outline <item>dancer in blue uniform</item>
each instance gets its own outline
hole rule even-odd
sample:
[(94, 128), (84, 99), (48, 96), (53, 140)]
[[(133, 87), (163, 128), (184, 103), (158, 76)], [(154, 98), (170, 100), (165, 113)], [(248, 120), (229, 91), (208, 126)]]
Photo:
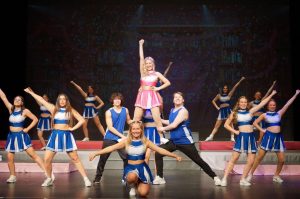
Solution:
[[(83, 89), (77, 84), (73, 81), (71, 81), (71, 85), (72, 83), (75, 87), (81, 94), (85, 99), (85, 104), (84, 108), (83, 117), (85, 118), (85, 122), (82, 127), (83, 127), (84, 139), (81, 141), (89, 141), (89, 134), (87, 126), (88, 124), (89, 119), (93, 118), (95, 124), (98, 129), (104, 137), (105, 131), (100, 121), (98, 114), (98, 110), (105, 105), (104, 104), (104, 103), (100, 97), (94, 94), (94, 90), (92, 86), (88, 86), (88, 88), (87, 92), (83, 91)], [(98, 106), (96, 106), (96, 102), (98, 102)]]
[[(45, 168), (42, 159), (36, 154), (34, 149), (33, 149), (30, 137), (28, 133), (37, 123), (38, 121), (37, 117), (29, 110), (24, 106), (24, 100), (22, 96), (17, 96), (14, 98), (13, 105), (9, 102), (4, 92), (0, 88), (0, 97), (4, 103), (10, 114), (9, 121), (10, 126), (9, 127), (9, 132), (7, 138), (5, 149), (7, 152), (8, 167), (10, 172), (10, 176), (7, 180), (7, 183), (13, 183), (17, 180), (16, 176), (15, 167), (14, 161), (15, 153), (25, 151), (39, 166), (44, 172)], [(25, 120), (27, 117), (32, 120), (29, 126), (25, 127)]]
[[(249, 109), (258, 105), (261, 101), (262, 100), (266, 98), (270, 94), (274, 87), (276, 83), (276, 81), (274, 81), (272, 85), (267, 92), (263, 98), (262, 95), (260, 91), (256, 91), (254, 95), (254, 100), (249, 103)], [(265, 112), (263, 107), (253, 114), (253, 121), (257, 119), (259, 116)], [(257, 141), (258, 139), (258, 145), (261, 141), (262, 137), (264, 133), (265, 132), (260, 131), (259, 134)], [(260, 125), (263, 129), (264, 126), (264, 124), (263, 120), (260, 124)], [(255, 130), (256, 130), (255, 126), (254, 129)]]
[[(127, 121), (128, 125), (131, 121), (128, 109), (127, 108), (122, 106), (123, 102), (124, 99), (122, 94), (120, 93), (114, 93), (111, 95), (110, 102), (112, 103), (113, 107), (106, 111), (105, 114), (105, 118), (107, 126), (106, 132), (103, 141), (103, 149), (117, 143), (122, 139), (127, 138), (123, 135), (124, 131), (125, 124)], [(108, 154), (101, 155), (99, 160), (98, 163), (97, 168), (96, 175), (94, 179), (94, 183), (100, 183), (102, 175), (103, 175), (104, 169), (106, 162), (110, 155), (110, 153), (106, 153)], [(121, 159), (123, 160), (123, 163), (124, 169), (127, 164), (127, 155), (125, 150), (123, 149), (119, 149), (118, 152)]]
[[(61, 152), (66, 151), (68, 155), (75, 165), (82, 176), (86, 187), (91, 186), (91, 183), (87, 176), (86, 172), (81, 161), (78, 156), (76, 143), (74, 138), (72, 132), (79, 128), (84, 122), (84, 118), (72, 107), (68, 98), (65, 94), (59, 94), (56, 101), (56, 104), (54, 105), (50, 103), (45, 100), (40, 96), (33, 92), (29, 87), (23, 90), (32, 96), (32, 97), (44, 106), (51, 112), (52, 117), (52, 131), (47, 144), (45, 153), (44, 157), (45, 167), (47, 177), (41, 186), (45, 186), (45, 187), (53, 185), (53, 177), (51, 176), (52, 170), (52, 161), (57, 152)], [(75, 123), (74, 118), (79, 122)]]
[[(50, 131), (51, 129), (51, 113), (48, 111), (46, 107), (41, 104), (37, 101), (37, 102), (40, 107), (40, 115), (38, 123), (37, 128), (38, 137), (42, 145), (42, 146), (41, 150), (45, 150), (46, 144), (45, 140), (43, 136), (43, 132), (46, 131)], [(46, 94), (42, 94), (44, 95), (42, 96), (45, 101), (49, 102), (49, 99), (47, 95)]]
[(123, 139), (118, 143), (101, 150), (95, 152), (90, 154), (88, 159), (92, 160), (98, 155), (102, 155), (108, 153), (110, 153), (116, 150), (125, 149), (128, 155), (128, 164), (125, 168), (124, 173), (124, 177), (130, 189), (129, 195), (132, 196), (136, 195), (136, 191), (139, 196), (143, 197), (147, 196), (150, 190), (150, 185), (153, 179), (150, 168), (144, 161), (145, 157), (146, 150), (149, 148), (161, 154), (169, 156), (177, 159), (177, 161), (181, 161), (181, 157), (157, 146), (146, 138), (144, 135), (143, 127), (143, 123), (140, 121), (134, 121), (130, 124), (127, 139)]
[[(212, 141), (219, 128), (223, 122), (224, 121), (227, 119), (231, 112), (230, 104), (230, 100), (234, 93), (237, 88), (240, 84), (245, 78), (246, 77), (242, 77), (235, 85), (231, 90), (230, 93), (227, 85), (224, 85), (222, 92), (222, 93), (217, 95), (212, 101), (212, 103), (214, 106), (219, 112), (219, 114), (217, 120), (213, 129), (211, 133), (205, 140), (206, 141)], [(231, 136), (230, 140), (232, 141), (235, 141), (233, 132), (232, 134), (231, 132)], [(216, 101), (219, 101), (219, 106), (217, 105)]]
[[(251, 184), (245, 179), (247, 176), (253, 164), (257, 150), (257, 147), (254, 133), (253, 132), (253, 114), (267, 104), (267, 103), (276, 93), (276, 91), (272, 91), (272, 92), (268, 97), (261, 101), (261, 103), (254, 107), (248, 110), (248, 101), (245, 96), (241, 96), (238, 100), (232, 112), (229, 117), (226, 121), (224, 127), (232, 133), (236, 134), (237, 136), (233, 151), (231, 158), (226, 167), (223, 179), (222, 178), (221, 186), (227, 186), (227, 178), (232, 169), (242, 153), (247, 153), (247, 162), (244, 168), (242, 176), (240, 180), (240, 186), (250, 186)], [(233, 123), (237, 123), (238, 130), (233, 128)]]
[[(276, 112), (276, 103), (273, 99), (269, 102), (267, 106), (268, 112), (262, 114), (259, 118), (255, 120), (253, 125), (258, 129), (264, 133), (257, 156), (256, 157), (252, 168), (247, 178), (248, 181), (250, 182), (255, 171), (258, 166), (263, 159), (265, 155), (268, 151), (273, 151), (276, 153), (278, 160), (277, 167), (273, 177), (273, 181), (278, 183), (282, 183), (283, 181), (279, 176), (281, 171), (284, 164), (284, 151), (286, 150), (283, 138), (283, 134), (281, 132), (281, 119), (289, 107), (294, 101), (300, 92), (299, 88), (295, 93), (293, 97), (285, 104), (283, 108)], [(265, 121), (265, 125), (266, 129), (261, 128), (259, 124), (261, 121)]]
[[(185, 154), (194, 162), (200, 166), (214, 181), (216, 185), (220, 185), (220, 179), (204, 160), (200, 156), (196, 148), (192, 137), (191, 130), (189, 126), (190, 125), (189, 118), (189, 114), (188, 110), (184, 106), (184, 98), (182, 92), (176, 92), (173, 96), (174, 108), (170, 110), (169, 120), (162, 120), (163, 124), (168, 125), (164, 127), (160, 127), (160, 131), (170, 131), (170, 140), (166, 143), (159, 146), (171, 152), (179, 150)], [(154, 180), (152, 184), (165, 184), (166, 182), (163, 176), (163, 155), (155, 152), (155, 159), (156, 163), (157, 175)]]

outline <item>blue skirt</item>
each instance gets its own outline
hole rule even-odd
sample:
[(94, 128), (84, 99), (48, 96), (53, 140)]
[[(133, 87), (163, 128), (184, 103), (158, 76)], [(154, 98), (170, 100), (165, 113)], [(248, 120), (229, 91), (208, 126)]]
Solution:
[(84, 108), (83, 117), (87, 119), (89, 118), (93, 118), (98, 114), (98, 110), (94, 107), (92, 106), (85, 106)]
[(231, 110), (229, 106), (228, 107), (220, 108), (219, 113), (217, 120), (226, 120), (229, 116), (231, 112)]
[(151, 184), (153, 180), (153, 177), (150, 169), (148, 165), (144, 162), (143, 163), (135, 165), (129, 164), (125, 167), (124, 174), (124, 179), (126, 179), (128, 174), (131, 172), (136, 173), (138, 177), (139, 180), (143, 183), (147, 184)]
[(71, 132), (72, 131), (60, 130), (52, 130), (52, 132), (50, 136), (49, 137), (48, 142), (46, 146), (46, 150), (48, 150), (56, 152), (61, 152), (65, 151), (69, 152), (72, 151), (77, 150), (77, 146), (74, 138)]
[(50, 127), (51, 122), (51, 118), (49, 117), (40, 117), (38, 122), (37, 129), (42, 131), (47, 130), (51, 130), (51, 125)]
[(28, 148), (32, 146), (31, 140), (29, 134), (22, 131), (18, 132), (9, 132), (6, 143), (5, 150), (8, 152), (21, 152), (28, 149)]
[(144, 131), (145, 137), (146, 137), (152, 142), (157, 145), (160, 145), (160, 136), (158, 132), (156, 127), (144, 127)]
[(264, 149), (266, 151), (283, 152), (286, 150), (286, 149), (283, 138), (283, 134), (281, 133), (274, 133), (267, 130), (264, 134), (264, 135), (261, 142), (260, 148)]
[(238, 152), (251, 153), (256, 153), (257, 151), (257, 146), (254, 133), (253, 132), (251, 133), (240, 132), (240, 133), (241, 134), (237, 135), (235, 144), (233, 150)]

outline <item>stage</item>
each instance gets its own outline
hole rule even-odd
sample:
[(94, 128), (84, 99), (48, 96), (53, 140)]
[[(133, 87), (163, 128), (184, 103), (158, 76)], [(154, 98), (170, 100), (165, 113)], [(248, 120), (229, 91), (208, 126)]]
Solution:
[[(239, 185), (240, 175), (230, 175), (228, 179), (228, 187), (215, 187), (212, 179), (202, 171), (196, 170), (165, 170), (166, 185), (152, 185), (148, 198), (151, 199), (195, 199), (199, 198), (214, 199), (224, 198), (225, 199), (260, 199), (273, 198), (271, 199), (298, 198), (300, 193), (299, 189), (300, 185), (299, 176), (283, 176), (283, 184), (272, 183), (272, 176), (254, 176), (252, 187), (243, 187)], [(43, 173), (17, 173), (17, 182), (14, 184), (6, 184), (5, 180), (7, 179), (9, 173), (1, 173), (0, 178), (0, 197), (11, 198), (66, 198), (64, 199), (75, 198), (81, 199), (88, 198), (101, 198), (105, 199), (112, 198), (129, 198), (128, 191), (121, 181), (122, 170), (117, 170), (105, 169), (103, 179), (100, 184), (88, 188), (84, 187), (82, 179), (78, 171), (66, 174), (56, 174), (56, 179), (52, 187), (42, 187), (40, 186), (44, 179)], [(95, 174), (95, 170), (88, 170), (88, 177), (92, 180)], [(216, 172), (222, 177), (223, 172)]]

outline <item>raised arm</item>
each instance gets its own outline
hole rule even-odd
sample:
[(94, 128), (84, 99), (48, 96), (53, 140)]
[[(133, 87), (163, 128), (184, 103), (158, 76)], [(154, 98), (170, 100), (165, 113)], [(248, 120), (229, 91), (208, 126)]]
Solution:
[(104, 154), (113, 152), (114, 151), (125, 147), (125, 141), (127, 140), (123, 140), (118, 143), (111, 146), (105, 148), (101, 150), (99, 150), (95, 152), (89, 154), (89, 160), (92, 161), (95, 157), (96, 156)]
[(72, 113), (76, 120), (78, 121), (75, 126), (69, 128), (71, 129), (68, 130), (73, 131), (77, 129), (83, 125), (85, 121), (85, 120), (76, 110), (72, 108)]
[(99, 109), (104, 106), (104, 103), (102, 99), (98, 96), (94, 97), (96, 98), (96, 101), (100, 104), (95, 108), (98, 109)]
[(253, 126), (257, 128), (255, 129), (257, 129), (261, 132), (265, 132), (265, 128), (264, 130), (260, 125), (260, 122), (264, 120), (265, 118), (265, 114), (262, 114), (253, 122)]
[(158, 72), (156, 72), (157, 75), (159, 79), (162, 83), (163, 84), (159, 87), (154, 87), (154, 90), (157, 91), (161, 90), (171, 85), (170, 81), (160, 73)]
[(142, 38), (140, 41), (139, 39), (139, 48), (140, 64), (140, 75), (143, 76), (145, 72), (144, 70), (144, 66), (145, 62), (144, 57), (143, 47), (144, 41)]
[(80, 93), (84, 98), (87, 97), (87, 93), (83, 91), (83, 89), (77, 84), (73, 81), (71, 81), (69, 82), (75, 86), (75, 87)]
[(236, 89), (245, 78), (246, 77), (242, 77), (234, 86), (231, 90), (228, 95), (229, 97), (233, 97), (232, 96), (234, 93)]
[(118, 130), (114, 128), (113, 125), (111, 113), (108, 109), (105, 114), (105, 118), (108, 130), (112, 132), (114, 134), (118, 136), (123, 139), (124, 138), (126, 138), (123, 134), (117, 131)]
[(216, 101), (220, 99), (220, 94), (217, 94), (215, 98), (211, 101), (213, 105), (214, 105), (217, 110), (221, 109), (220, 108), (217, 104)]
[(26, 109), (24, 109), (23, 114), (27, 117), (31, 119), (33, 121), (30, 123), (31, 124), (22, 130), (26, 133), (28, 133), (30, 129), (31, 129), (37, 124), (38, 120), (38, 119), (30, 110)]
[(233, 116), (234, 112), (233, 111), (225, 122), (224, 127), (229, 131), (233, 133), (238, 135), (239, 133), (239, 131), (234, 129), (233, 126), (234, 125), (231, 125), (233, 121), (234, 117)]
[(45, 106), (47, 110), (48, 110), (52, 113), (54, 112), (55, 106), (49, 102), (48, 102), (40, 96), (35, 93), (34, 92), (31, 88), (25, 88), (24, 91), (29, 94), (39, 103)]
[(175, 128), (184, 121), (188, 119), (189, 115), (188, 111), (184, 108), (180, 110), (174, 121), (167, 126), (163, 127), (159, 127), (158, 130), (161, 131), (166, 131), (171, 130)]
[(268, 95), (269, 97), (269, 95), (273, 89), (276, 83), (276, 79), (274, 82), (273, 80), (273, 83), (265, 95), (262, 99), (265, 99)]
[(163, 155), (171, 157), (176, 158), (177, 161), (181, 161), (182, 159), (181, 157), (164, 149), (160, 147), (157, 146), (149, 140), (147, 140), (147, 145), (146, 143), (147, 147), (148, 147), (153, 150)]
[(2, 100), (7, 108), (10, 114), (12, 111), (11, 109), (13, 105), (9, 102), (5, 94), (2, 90), (1, 88), (0, 91), (0, 96)]
[(271, 94), (266, 98), (260, 102), (257, 106), (251, 108), (249, 111), (251, 114), (256, 112), (267, 104), (270, 99), (277, 93), (274, 89)]
[(284, 114), (290, 105), (293, 103), (300, 91), (299, 89), (297, 90), (296, 91), (293, 97), (285, 104), (283, 108), (278, 111), (278, 112), (281, 116), (284, 115)]

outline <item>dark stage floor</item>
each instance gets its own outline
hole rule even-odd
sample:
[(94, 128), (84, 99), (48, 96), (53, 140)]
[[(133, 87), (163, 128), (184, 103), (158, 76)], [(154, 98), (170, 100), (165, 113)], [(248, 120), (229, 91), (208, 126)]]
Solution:
[[(299, 198), (300, 194), (300, 176), (283, 176), (284, 182), (283, 184), (272, 183), (272, 176), (254, 176), (254, 182), (251, 187), (241, 187), (239, 184), (240, 175), (231, 175), (229, 179), (227, 187), (217, 187), (213, 184), (213, 180), (202, 171), (174, 170), (165, 170), (166, 185), (152, 185), (148, 198), (154, 199), (159, 198), (182, 198), (186, 199), (195, 198), (211, 199), (209, 198), (242, 199), (287, 199)], [(89, 188), (85, 187), (79, 172), (75, 172), (68, 174), (56, 174), (55, 184), (51, 187), (42, 187), (40, 186), (44, 179), (43, 173), (17, 173), (17, 182), (14, 184), (7, 184), (6, 180), (9, 174), (7, 173), (0, 173), (0, 198), (89, 198), (129, 198), (128, 191), (121, 183), (121, 170), (106, 170), (102, 181), (100, 185), (95, 185)], [(88, 176), (92, 181), (95, 170), (88, 170)], [(224, 173), (217, 172), (221, 177)]]

